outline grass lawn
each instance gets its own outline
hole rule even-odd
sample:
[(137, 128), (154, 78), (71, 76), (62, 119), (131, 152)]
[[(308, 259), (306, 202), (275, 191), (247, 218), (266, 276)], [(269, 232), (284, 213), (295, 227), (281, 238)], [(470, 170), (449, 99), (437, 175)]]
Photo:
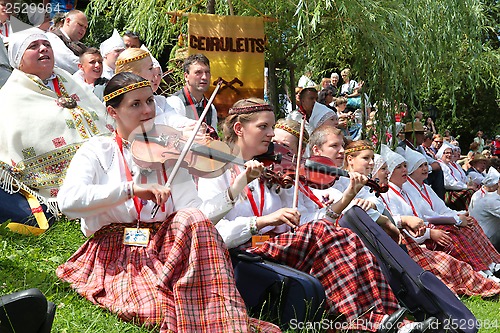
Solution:
[[(95, 333), (150, 332), (152, 331), (123, 322), (110, 313), (97, 307), (81, 297), (70, 289), (68, 284), (60, 282), (55, 275), (55, 268), (69, 258), (85, 240), (79, 229), (79, 223), (61, 220), (45, 233), (37, 237), (28, 237), (12, 233), (3, 226), (0, 226), (0, 296), (16, 291), (35, 287), (40, 289), (50, 301), (54, 302), (58, 306), (52, 332), (71, 333), (91, 332)], [(491, 301), (486, 301), (476, 297), (462, 299), (484, 326), (479, 332), (500, 332), (500, 304), (499, 300)]]

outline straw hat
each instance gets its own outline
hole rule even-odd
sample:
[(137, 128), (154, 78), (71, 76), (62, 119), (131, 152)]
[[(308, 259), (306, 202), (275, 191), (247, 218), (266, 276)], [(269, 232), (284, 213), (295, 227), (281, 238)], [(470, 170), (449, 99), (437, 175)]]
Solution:
[(473, 157), (469, 162), (470, 165), (473, 165), (480, 161), (488, 161), (488, 159), (481, 153), (476, 153)]
[(421, 132), (425, 132), (425, 130), (421, 122), (417, 121), (415, 122), (410, 122), (406, 123), (404, 131), (406, 133)]

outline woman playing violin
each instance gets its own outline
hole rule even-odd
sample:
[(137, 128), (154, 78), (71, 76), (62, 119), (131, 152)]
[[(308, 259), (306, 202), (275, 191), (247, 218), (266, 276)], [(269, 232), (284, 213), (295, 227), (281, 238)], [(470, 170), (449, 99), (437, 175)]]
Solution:
[[(255, 253), (311, 274), (318, 278), (324, 287), (327, 297), (327, 309), (330, 316), (339, 320), (347, 322), (352, 330), (376, 331), (382, 322), (399, 308), (397, 301), (384, 278), (376, 261), (357, 236), (348, 229), (336, 227), (332, 222), (323, 219), (312, 222), (304, 218), (306, 214), (294, 208), (287, 198), (278, 194), (272, 185), (271, 189), (258, 178), (250, 182), (244, 193), (237, 198), (235, 207), (215, 226), (229, 248), (243, 247)], [(224, 136), (228, 143), (233, 146), (233, 151), (247, 160), (266, 152), (274, 136), (273, 128), (275, 124), (273, 109), (261, 99), (249, 98), (235, 103), (224, 123)], [(200, 197), (209, 198), (223, 191), (242, 170), (237, 166), (216, 178), (199, 180)], [(251, 246), (252, 236), (266, 236), (270, 237), (259, 247)], [(331, 207), (332, 215), (341, 211), (347, 205), (346, 200)], [(360, 178), (352, 177), (353, 187), (361, 182)], [(346, 197), (355, 197), (350, 193), (346, 193)]]
[[(198, 196), (192, 178), (185, 169), (180, 169), (169, 188), (163, 186), (170, 173), (169, 167), (157, 170), (141, 169), (131, 157), (129, 137), (138, 132), (151, 130), (155, 113), (153, 93), (149, 82), (132, 73), (121, 73), (114, 76), (106, 86), (104, 98), (109, 115), (116, 121), (116, 133), (110, 137), (96, 137), (84, 144), (75, 156), (69, 168), (66, 180), (59, 193), (58, 202), (63, 212), (70, 218), (81, 217), (81, 231), (88, 237), (93, 236), (65, 263), (57, 269), (57, 275), (90, 301), (115, 313), (122, 319), (150, 327), (159, 327), (161, 332), (251, 332), (250, 322), (267, 332), (280, 331), (273, 325), (248, 318), (244, 303), (235, 287), (232, 267), (222, 240), (213, 225), (233, 207), (232, 199), (250, 181), (252, 172), (262, 170), (258, 162), (248, 162), (245, 169), (227, 189), (203, 202)], [(162, 207), (155, 217), (150, 214), (155, 203)]]

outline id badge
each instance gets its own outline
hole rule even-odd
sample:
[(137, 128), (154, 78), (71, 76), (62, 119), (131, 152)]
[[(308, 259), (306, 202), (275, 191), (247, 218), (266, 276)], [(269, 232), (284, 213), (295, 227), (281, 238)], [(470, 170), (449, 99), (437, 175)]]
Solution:
[(147, 228), (125, 228), (124, 231), (124, 238), (123, 243), (124, 245), (137, 246), (145, 247), (148, 245), (150, 234), (150, 230)]
[(266, 235), (255, 235), (253, 236), (252, 237), (252, 247), (258, 247), (262, 246), (265, 241), (269, 240), (270, 236)]

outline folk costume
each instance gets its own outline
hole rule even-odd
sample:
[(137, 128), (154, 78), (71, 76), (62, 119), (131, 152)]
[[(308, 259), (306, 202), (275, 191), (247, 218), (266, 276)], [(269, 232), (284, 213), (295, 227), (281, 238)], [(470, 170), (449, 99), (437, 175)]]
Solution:
[(52, 46), (54, 53), (55, 62), (55, 66), (65, 70), (71, 74), (74, 74), (78, 69), (79, 60), (79, 56), (85, 52), (87, 48), (84, 44), (78, 41), (72, 41), (66, 33), (60, 29), (54, 30), (56, 31), (46, 33), (49, 40)]
[[(106, 124), (105, 108), (95, 96), (87, 94), (65, 71), (55, 68), (51, 77), (45, 82), (36, 76), (15, 69), (6, 83), (0, 91), (2, 127), (0, 131), (0, 167), (1, 189), (10, 195), (21, 191), (27, 195), (31, 201), (37, 201), (47, 206), (52, 215), (58, 214), (55, 198), (65, 176), (67, 168), (74, 154), (83, 142), (94, 136), (110, 133), (113, 128)], [(9, 59), (12, 67), (17, 68), (26, 49), (33, 40), (48, 40), (38, 29), (31, 29), (12, 36), (9, 51)], [(39, 213), (41, 208), (30, 204), (33, 212)], [(3, 202), (2, 212), (13, 207)]]
[[(94, 138), (82, 146), (75, 156), (68, 171), (68, 176), (58, 196), (58, 201), (62, 211), (70, 217), (81, 217), (81, 227), (84, 234), (92, 237), (65, 263), (60, 266), (56, 272), (59, 278), (70, 283), (75, 290), (90, 301), (117, 314), (120, 318), (150, 327), (159, 327), (160, 332), (250, 332), (255, 329), (265, 332), (280, 332), (274, 325), (249, 318), (244, 303), (235, 287), (232, 266), (222, 240), (213, 225), (233, 206), (226, 192), (220, 194), (203, 203), (198, 196), (192, 179), (185, 169), (180, 170), (171, 186), (171, 196), (153, 218), (151, 214), (154, 203), (134, 197), (131, 184), (154, 183), (164, 184), (171, 170), (155, 170), (141, 169), (134, 161), (130, 151), (130, 143), (115, 134), (115, 136)], [(129, 240), (133, 241), (135, 236), (143, 241), (140, 246), (125, 244)]]
[[(180, 115), (194, 120), (198, 120), (204, 109), (208, 101), (204, 95), (202, 100), (198, 101), (193, 97), (186, 85), (182, 89), (176, 92), (171, 96), (167, 98), (167, 101), (175, 111), (176, 113)], [(217, 131), (218, 120), (217, 111), (214, 105), (212, 104), (209, 109), (205, 118), (205, 122), (210, 126), (216, 131)]]
[[(116, 29), (114, 29), (111, 37), (102, 42), (99, 49), (101, 54), (103, 58), (106, 58), (108, 54), (114, 51), (118, 51), (123, 50), (126, 48), (122, 38)], [(115, 70), (106, 64), (106, 60), (103, 63), (103, 70), (102, 77), (106, 78), (106, 79), (110, 80), (114, 75)]]
[[(477, 221), (473, 221), (467, 228), (458, 228), (462, 223), (458, 215), (465, 212), (458, 212), (447, 207), (443, 200), (442, 201), (429, 185), (425, 184), (421, 186), (408, 175), (408, 181), (403, 184), (403, 189), (407, 195), (406, 199), (415, 209), (419, 217), (425, 220), (430, 217), (450, 217), (456, 221), (455, 225), (432, 225), (432, 227), (447, 231), (449, 235), (453, 240), (455, 245), (450, 248), (448, 252), (454, 257), (470, 264), (475, 271), (487, 271), (492, 263), (500, 262), (500, 255), (495, 249), (486, 236)], [(408, 173), (411, 174), (426, 161), (417, 153), (407, 147), (405, 156), (408, 162)], [(433, 242), (435, 249), (442, 251), (447, 250)]]
[(490, 167), (489, 171), (483, 181), (483, 187), (472, 196), (469, 212), (479, 223), (484, 232), (496, 249), (500, 252), (500, 195), (497, 190), (495, 191), (487, 191), (484, 186), (492, 187), (499, 183), (500, 174), (494, 167)]
[(460, 166), (453, 162), (446, 163), (442, 159), (443, 154), (446, 149), (452, 149), (452, 151), (457, 148), (445, 141), (437, 153), (436, 156), (443, 172), (444, 178), (444, 185), (446, 190), (445, 197), (445, 202), (448, 207), (457, 210), (467, 210), (472, 196), (475, 191), (467, 188), (467, 178), (464, 171)]
[[(453, 257), (446, 252), (433, 250), (421, 245), (426, 240), (430, 238), (429, 228), (423, 237), (416, 239), (411, 237), (406, 233), (402, 233), (404, 237), (403, 241), (407, 248), (410, 256), (423, 268), (432, 272), (446, 284), (450, 290), (459, 295), (479, 295), (485, 297), (496, 295), (500, 293), (500, 285), (493, 280), (489, 279), (477, 272), (467, 263)], [(394, 183), (389, 182), (389, 192), (381, 194), (382, 200), (391, 214), (398, 214), (402, 216), (418, 216), (415, 207), (407, 201), (407, 193)], [(387, 151), (388, 146), (383, 146), (382, 156), (388, 163), (389, 170), (392, 172), (397, 165), (405, 162), (404, 158), (400, 155), (396, 153)]]

